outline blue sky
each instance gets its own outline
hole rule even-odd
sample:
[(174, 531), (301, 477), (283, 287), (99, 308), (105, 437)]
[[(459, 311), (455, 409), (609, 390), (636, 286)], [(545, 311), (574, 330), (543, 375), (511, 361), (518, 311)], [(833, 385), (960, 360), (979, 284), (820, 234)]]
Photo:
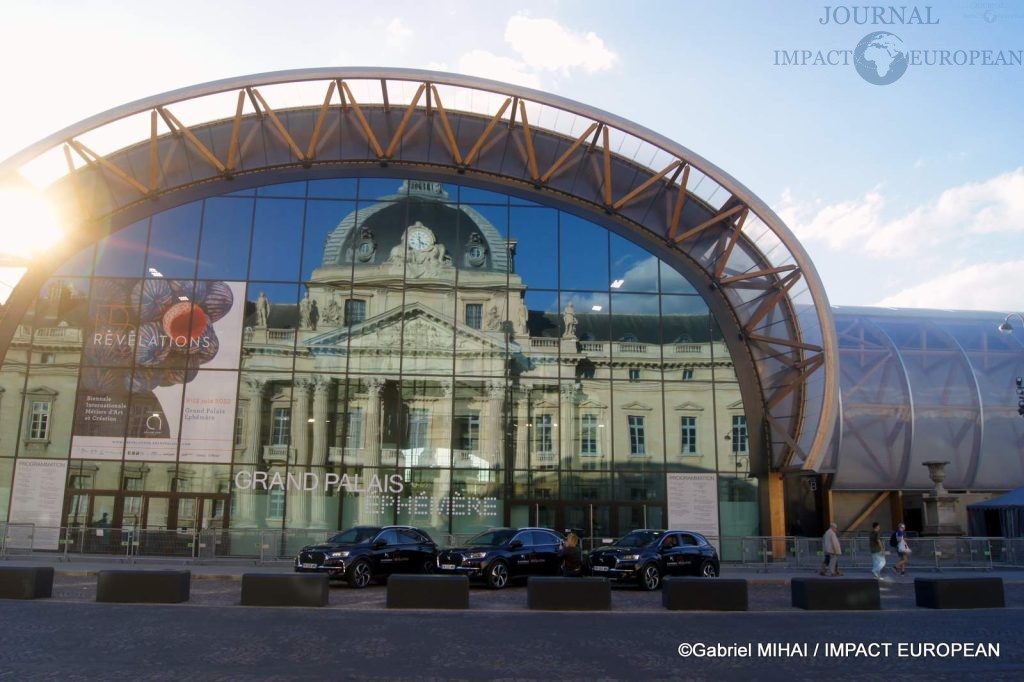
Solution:
[(474, 2), (283, 3), (259, 1), (242, 3), (37, 2), (6, 5), (0, 25), (0, 56), (6, 89), (24, 104), (0, 108), (0, 158), (86, 116), (147, 95), (222, 77), (299, 67), (357, 65), (403, 66), (465, 72), (538, 87), (627, 117), (683, 144), (728, 171), (774, 207), (804, 242), (834, 304), (1020, 310), (1024, 305), (1018, 282), (1024, 270), (1024, 66), (911, 66), (894, 85), (875, 86), (862, 79), (852, 66), (775, 66), (775, 50), (851, 50), (867, 33), (882, 30), (896, 34), (910, 50), (1024, 50), (1024, 3), (1007, 0), (926, 3), (938, 25), (820, 25), (826, 2), (552, 2), (497, 5)]

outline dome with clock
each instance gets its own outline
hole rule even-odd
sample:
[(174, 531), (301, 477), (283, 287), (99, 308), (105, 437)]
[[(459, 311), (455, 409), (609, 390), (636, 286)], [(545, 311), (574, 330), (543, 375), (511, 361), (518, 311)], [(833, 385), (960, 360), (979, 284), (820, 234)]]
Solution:
[(479, 210), (451, 198), (442, 183), (418, 180), (395, 181), (395, 193), (379, 197), (377, 202), (353, 211), (343, 218), (327, 239), (324, 248), (322, 265), (315, 278), (326, 277), (339, 266), (346, 270), (353, 266), (377, 266), (398, 261), (399, 252), (408, 251), (413, 261), (417, 254), (427, 254), (417, 260), (426, 261), (432, 254), (443, 252), (442, 263), (457, 268), (506, 272), (512, 269), (510, 244), (493, 224)]

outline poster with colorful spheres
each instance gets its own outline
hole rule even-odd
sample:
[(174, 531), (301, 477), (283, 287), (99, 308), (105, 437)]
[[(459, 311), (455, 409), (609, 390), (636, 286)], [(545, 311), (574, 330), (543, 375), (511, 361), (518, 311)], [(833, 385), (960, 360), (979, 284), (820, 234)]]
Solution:
[(231, 457), (238, 367), (240, 358), (245, 284), (241, 282), (146, 279), (99, 279), (94, 281), (83, 352), (71, 456), (77, 459), (175, 461), (180, 456), (181, 461), (230, 463)]

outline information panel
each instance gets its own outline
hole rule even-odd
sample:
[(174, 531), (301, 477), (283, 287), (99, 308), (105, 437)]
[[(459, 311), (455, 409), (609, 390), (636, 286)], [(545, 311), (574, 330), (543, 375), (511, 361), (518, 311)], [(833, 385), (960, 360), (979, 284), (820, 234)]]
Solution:
[(34, 531), (27, 528), (22, 532), (15, 527), (10, 529), (11, 535), (7, 544), (13, 548), (59, 550), (59, 538), (68, 461), (48, 459), (21, 459), (16, 462), (9, 520), (9, 524), (34, 524)]
[(667, 473), (666, 477), (667, 489), (668, 527), (675, 529), (683, 529), (692, 530), (705, 535), (710, 539), (714, 538), (713, 544), (718, 545), (717, 539), (719, 535), (718, 496), (717, 476), (713, 473)]

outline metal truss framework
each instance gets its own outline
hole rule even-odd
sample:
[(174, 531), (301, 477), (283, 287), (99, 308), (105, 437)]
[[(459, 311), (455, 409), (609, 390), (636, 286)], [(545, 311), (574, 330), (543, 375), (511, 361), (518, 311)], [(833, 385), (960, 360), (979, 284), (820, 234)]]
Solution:
[(267, 173), (294, 178), (367, 174), (441, 176), (499, 189), (580, 212), (639, 243), (707, 287), (702, 291), (730, 347), (751, 423), (751, 447), (764, 446), (771, 470), (815, 470), (836, 420), (838, 357), (830, 309), (820, 279), (799, 243), (769, 207), (729, 175), (682, 146), (619, 117), (553, 95), (481, 79), (423, 71), (391, 69), (314, 69), (250, 76), (196, 86), (135, 102), (86, 120), (33, 145), (0, 166), (0, 182), (16, 173), (43, 186), (51, 199), (72, 209), (80, 222), (65, 247), (31, 269), (11, 297), (0, 325), (0, 358), (5, 353), (18, 320), (63, 257), (136, 219), (195, 198), (267, 182)]
[[(991, 342), (997, 322), (965, 327), (960, 340), (934, 320), (894, 320), (844, 312), (835, 314), (841, 364), (841, 420), (833, 436), (832, 463), (822, 463), (825, 470), (842, 465), (844, 470), (836, 481), (840, 488), (857, 489), (931, 487), (920, 464), (935, 456), (934, 438), (943, 444), (942, 455), (953, 460), (948, 482), (951, 486), (969, 489), (994, 485), (991, 471), (983, 471), (984, 462), (1002, 449), (1020, 451), (1021, 443), (1006, 426), (1019, 421), (1012, 401), (985, 401), (999, 381), (1018, 373), (1020, 346)], [(1006, 419), (998, 425), (992, 419)]]

